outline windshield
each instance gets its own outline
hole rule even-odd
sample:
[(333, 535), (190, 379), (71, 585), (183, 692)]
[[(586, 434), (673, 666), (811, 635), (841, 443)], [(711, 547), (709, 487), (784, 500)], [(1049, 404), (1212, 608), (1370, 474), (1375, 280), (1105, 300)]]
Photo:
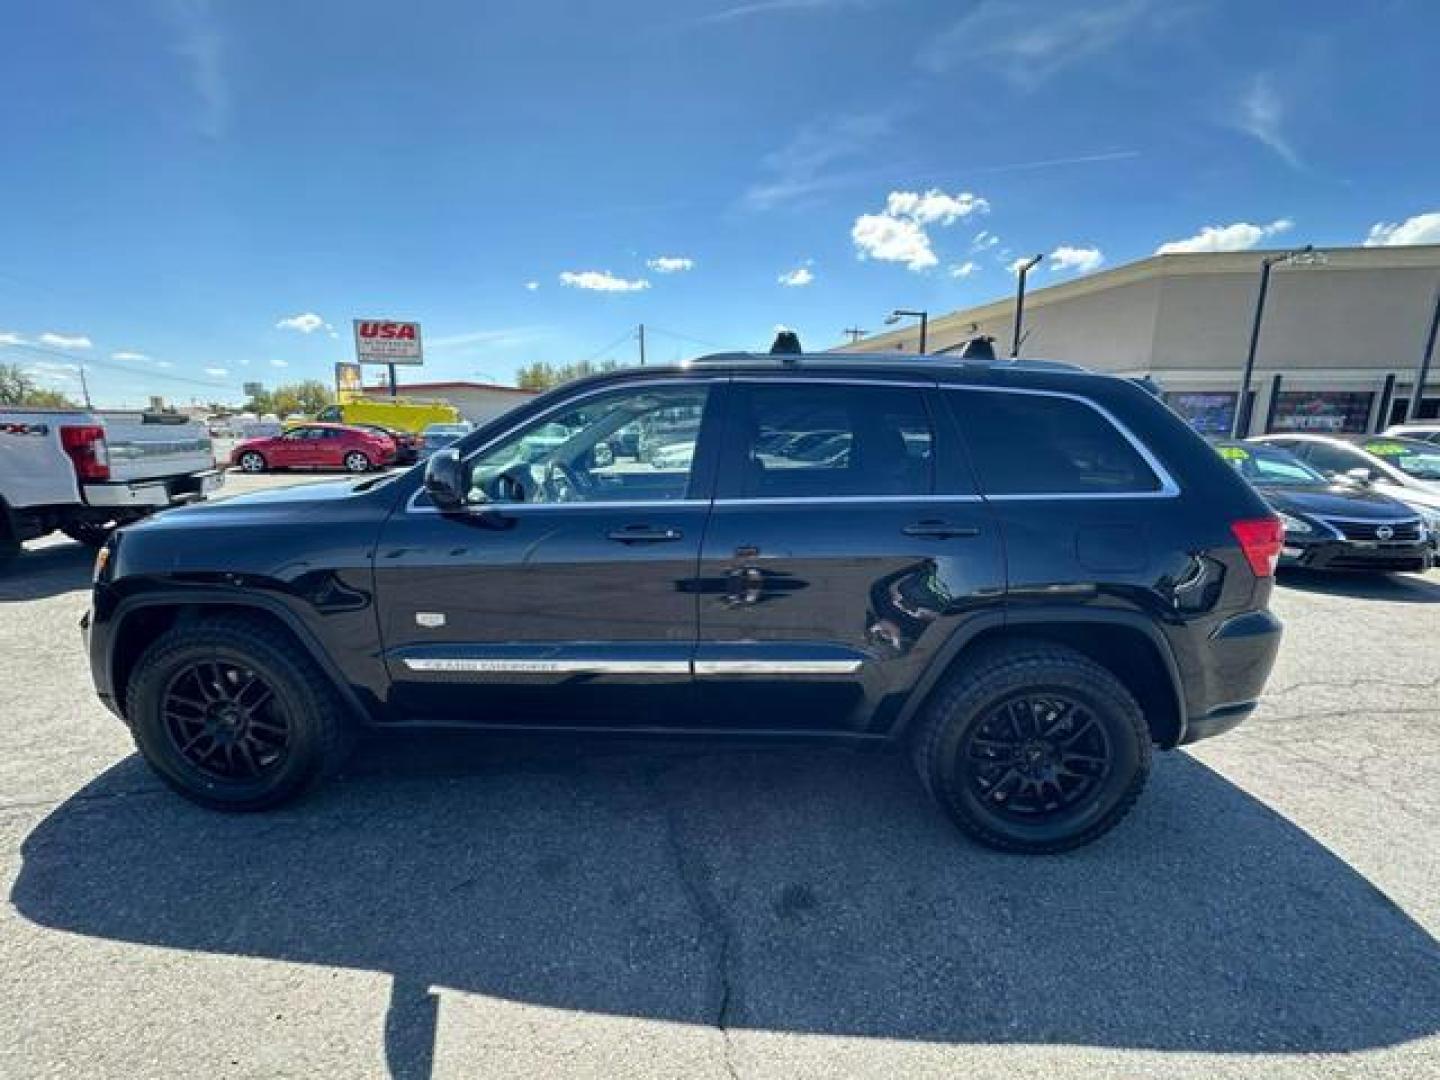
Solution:
[(1248, 481), (1257, 485), (1294, 487), (1329, 485), (1329, 480), (1288, 451), (1279, 448), (1260, 445), (1228, 443), (1217, 445), (1217, 453)]
[(1412, 440), (1387, 438), (1382, 440), (1373, 440), (1362, 444), (1361, 448), (1407, 475), (1420, 480), (1440, 480), (1440, 447)]

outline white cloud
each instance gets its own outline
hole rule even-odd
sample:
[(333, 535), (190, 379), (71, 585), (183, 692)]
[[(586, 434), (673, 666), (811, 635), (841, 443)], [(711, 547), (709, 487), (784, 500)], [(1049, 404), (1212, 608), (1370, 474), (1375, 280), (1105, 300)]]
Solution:
[(327, 332), (328, 338), (332, 340), (339, 340), (339, 333), (332, 329)]
[(860, 215), (852, 225), (851, 237), (860, 258), (902, 263), (914, 271), (926, 270), (939, 263), (924, 225), (944, 226), (974, 214), (989, 212), (987, 199), (966, 191), (952, 196), (933, 188), (923, 193), (908, 191), (891, 191), (887, 197), (885, 209), (881, 213)]
[(155, 360), (154, 363), (158, 368), (167, 369), (173, 367), (172, 362), (164, 360)]
[(71, 382), (78, 381), (76, 373), (79, 369), (77, 365), (45, 361), (36, 361), (27, 365), (24, 369), (26, 373), (38, 378), (52, 381)]
[(973, 239), (970, 249), (972, 253), (981, 252), (996, 247), (1001, 241), (997, 235), (986, 230), (980, 230)]
[(538, 291), (540, 287), (540, 283), (537, 281), (530, 281), (525, 283), (525, 290), (533, 292)]
[(152, 360), (148, 355), (137, 352), (121, 350), (110, 353), (111, 359), (119, 361), (132, 361), (143, 362)]
[(1267, 225), (1256, 225), (1246, 222), (1237, 222), (1222, 226), (1206, 226), (1193, 236), (1161, 244), (1156, 250), (1156, 254), (1238, 251), (1254, 248), (1261, 240), (1289, 231), (1295, 223), (1290, 219), (1281, 217)]
[(1072, 0), (1055, 0), (1039, 7), (1031, 0), (982, 0), (946, 29), (930, 36), (918, 59), (921, 66), (933, 72), (956, 70), (973, 71), (977, 65), (997, 69), (1008, 81), (1023, 88), (1034, 88), (1066, 68), (1109, 51), (1150, 22), (1170, 17), (1173, 13), (1150, 0), (1111, 0), (1099, 3), (1077, 3)]
[(938, 261), (925, 231), (913, 220), (896, 218), (886, 214), (866, 214), (858, 217), (853, 225), (851, 235), (860, 257), (905, 264), (910, 270), (919, 271), (933, 267)]
[(179, 35), (174, 51), (186, 61), (192, 89), (200, 101), (200, 110), (197, 125), (201, 133), (211, 139), (219, 138), (224, 131), (229, 110), (230, 96), (224, 63), (225, 43), (216, 21), (210, 0), (177, 0), (169, 5)]
[(309, 311), (282, 319), (275, 324), (275, 328), (293, 330), (307, 335), (323, 328), (327, 330), (333, 329), (324, 319), (316, 313)]
[(1266, 146), (1294, 168), (1301, 168), (1300, 158), (1284, 134), (1285, 105), (1268, 75), (1262, 73), (1254, 78), (1240, 100), (1234, 125)]
[(688, 271), (693, 268), (694, 264), (693, 260), (687, 257), (673, 256), (660, 256), (647, 261), (647, 267), (655, 272), (664, 274)]
[(967, 278), (973, 275), (979, 269), (977, 264), (973, 261), (968, 260), (958, 264), (954, 264), (949, 267), (949, 273), (952, 278)]
[(269, 362), (271, 367), (278, 368), (287, 368), (289, 365), (287, 361), (279, 359), (271, 359)]
[(51, 332), (45, 332), (40, 335), (39, 341), (45, 345), (57, 348), (90, 349), (93, 344), (88, 336), (81, 334), (74, 335)]
[(872, 175), (871, 171), (835, 172), (833, 166), (870, 153), (875, 143), (890, 132), (892, 125), (890, 116), (877, 113), (861, 113), (825, 118), (806, 125), (784, 146), (765, 155), (760, 162), (763, 178), (746, 189), (742, 201), (746, 208), (762, 212), (819, 192), (843, 186)]
[(1020, 269), (1030, 260), (1026, 257), (1020, 257), (1015, 259), (1006, 265), (1006, 270), (1013, 276), (1018, 276)]
[(1413, 216), (1400, 223), (1379, 222), (1372, 226), (1364, 241), (1366, 247), (1440, 244), (1440, 211), (1433, 211)]
[(643, 279), (627, 279), (616, 276), (608, 271), (587, 270), (578, 272), (566, 271), (559, 274), (559, 279), (564, 285), (585, 290), (608, 292), (628, 292), (644, 290), (650, 288), (650, 283)]
[(697, 24), (712, 24), (730, 22), (758, 16), (842, 6), (866, 2), (866, 0), (752, 0), (752, 2), (741, 4), (709, 14), (700, 16), (693, 21)]
[(807, 259), (800, 266), (778, 275), (777, 282), (785, 287), (806, 287), (814, 282), (814, 274), (811, 268), (813, 261)]
[(0, 332), (0, 347), (11, 346), (18, 346), (27, 344), (26, 339), (18, 333), (10, 332)]
[(1060, 245), (1048, 256), (1050, 268), (1056, 272), (1074, 270), (1081, 274), (1089, 273), (1098, 268), (1104, 261), (1103, 253), (1097, 247), (1078, 247), (1067, 245)]
[(937, 224), (946, 225), (977, 212), (984, 213), (989, 211), (990, 207), (988, 200), (969, 192), (961, 192), (953, 196), (945, 194), (937, 189), (931, 189), (923, 193), (900, 191), (891, 192), (887, 198), (886, 213), (898, 217), (909, 217), (921, 224)]
[(533, 326), (514, 326), (470, 331), (434, 337), (426, 341), (427, 348), (436, 350), (461, 349), (472, 346), (482, 345), (494, 348), (502, 348), (531, 343), (545, 336), (546, 328)]
[(228, 369), (221, 367), (204, 367), (204, 373), (213, 377), (221, 377), (228, 374)]

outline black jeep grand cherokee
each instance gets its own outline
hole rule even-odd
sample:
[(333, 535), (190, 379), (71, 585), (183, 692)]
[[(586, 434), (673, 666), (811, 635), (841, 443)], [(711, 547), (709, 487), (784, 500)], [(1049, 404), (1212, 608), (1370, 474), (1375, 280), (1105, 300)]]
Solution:
[(641, 368), (568, 384), (473, 433), (420, 469), (389, 477), (291, 488), (168, 512), (121, 531), (101, 556), (87, 632), (99, 696), (127, 721), (143, 754), (167, 784), (206, 806), (252, 810), (290, 800), (341, 765), (353, 731), (427, 726), (691, 735), (738, 734), (908, 745), (925, 786), (965, 833), (998, 848), (1044, 852), (1079, 846), (1112, 828), (1140, 794), (1152, 752), (1223, 732), (1253, 709), (1277, 651), (1281, 627), (1266, 608), (1282, 531), (1261, 498), (1163, 404), (1134, 384), (1057, 365), (865, 356), (729, 354), (670, 369)]

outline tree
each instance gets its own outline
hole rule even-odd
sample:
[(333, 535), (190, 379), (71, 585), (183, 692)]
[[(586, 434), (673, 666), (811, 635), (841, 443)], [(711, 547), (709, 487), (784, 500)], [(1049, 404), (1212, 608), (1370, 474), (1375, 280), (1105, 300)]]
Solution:
[(517, 372), (516, 384), (520, 389), (541, 391), (582, 377), (618, 370), (622, 365), (614, 360), (607, 360), (597, 363), (587, 360), (556, 367), (546, 362), (536, 362), (521, 368)]
[(60, 391), (40, 387), (29, 373), (17, 364), (0, 364), (0, 405), (46, 408), (73, 408), (77, 405)]
[(247, 403), (247, 409), (261, 415), (271, 413), (281, 417), (295, 413), (314, 414), (333, 402), (334, 398), (330, 389), (320, 381), (311, 379), (299, 383), (281, 385), (272, 390), (264, 390), (252, 396)]

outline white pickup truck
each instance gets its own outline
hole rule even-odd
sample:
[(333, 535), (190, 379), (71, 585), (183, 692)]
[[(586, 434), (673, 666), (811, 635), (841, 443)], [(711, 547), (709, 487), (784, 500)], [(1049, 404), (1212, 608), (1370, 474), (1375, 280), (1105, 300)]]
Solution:
[(0, 406), (0, 561), (18, 553), (22, 542), (58, 530), (82, 542), (98, 547), (115, 527), (166, 507), (202, 499), (222, 484), (224, 476), (216, 469), (210, 435), (203, 424), (170, 414), (122, 411), (54, 410)]

